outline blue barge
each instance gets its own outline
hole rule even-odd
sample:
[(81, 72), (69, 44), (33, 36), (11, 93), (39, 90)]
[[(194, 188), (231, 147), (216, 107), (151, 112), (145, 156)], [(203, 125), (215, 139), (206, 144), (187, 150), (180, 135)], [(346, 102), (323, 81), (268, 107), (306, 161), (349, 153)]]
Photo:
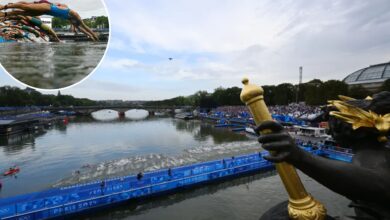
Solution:
[(353, 155), (352, 153), (346, 152), (337, 151), (332, 149), (328, 149), (322, 148), (322, 149), (318, 151), (317, 155), (331, 159), (346, 162), (351, 162)]
[[(274, 165), (262, 158), (269, 152), (262, 152), (260, 153), (245, 155), (200, 163), (168, 169), (161, 170), (145, 173), (142, 177), (135, 175), (116, 178), (100, 181), (60, 188), (56, 188), (45, 191), (8, 198), (0, 199), (0, 220), (33, 220), (50, 219), (64, 217), (102, 207), (113, 205), (133, 199), (148, 197), (162, 194), (185, 188), (189, 188), (201, 184), (251, 173), (274, 169)], [(312, 154), (330, 156), (335, 159), (343, 158), (343, 161), (351, 161), (351, 155), (343, 154), (340, 158), (332, 155), (338, 153), (332, 151), (312, 150), (307, 148)]]

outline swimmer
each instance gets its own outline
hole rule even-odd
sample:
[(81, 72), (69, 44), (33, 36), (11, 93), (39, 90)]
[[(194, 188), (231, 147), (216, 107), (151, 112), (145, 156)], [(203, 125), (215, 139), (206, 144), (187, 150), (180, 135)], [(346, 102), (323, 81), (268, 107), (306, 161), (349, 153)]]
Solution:
[(65, 20), (69, 20), (72, 25), (78, 30), (82, 32), (88, 36), (88, 37), (94, 41), (99, 41), (98, 37), (83, 21), (79, 14), (75, 11), (71, 9), (66, 5), (57, 3), (52, 3), (45, 1), (46, 2), (38, 3), (40, 2), (34, 3), (20, 2), (14, 3), (10, 3), (6, 5), (0, 5), (0, 10), (13, 9), (21, 9), (7, 12), (0, 12), (0, 18), (3, 17), (22, 15), (25, 16), (32, 16), (49, 15), (60, 18)]
[(60, 40), (54, 30), (47, 25), (42, 22), (38, 17), (24, 16), (18, 16), (20, 17), (22, 22), (26, 22), (31, 25), (37, 28), (42, 32), (48, 35), (51, 41), (58, 42), (60, 42)]
[(7, 31), (4, 33), (10, 32), (8, 34), (10, 38), (14, 39), (15, 40), (22, 40), (26, 39), (32, 42), (34, 42), (34, 40), (30, 38), (29, 34), (26, 32), (30, 32), (34, 34), (35, 34), (36, 38), (40, 36), (39, 32), (29, 27), (25, 26), (17, 26), (11, 25), (9, 26), (5, 26), (11, 28), (11, 30)]
[(37, 37), (40, 37), (41, 35), (41, 33), (34, 29), (25, 25), (11, 25), (7, 26), (7, 27), (19, 29), (25, 32), (29, 32), (33, 34)]
[(142, 172), (139, 172), (137, 175), (137, 180), (140, 181), (143, 177), (144, 176)]
[(40, 37), (44, 40), (47, 41), (45, 37), (49, 37), (50, 41), (55, 42), (60, 42), (60, 40), (55, 32), (47, 25), (42, 22), (39, 18), (40, 17), (23, 16), (19, 15), (20, 16), (11, 16), (7, 17), (7, 21), (10, 22), (15, 25), (20, 24), (32, 27), (40, 33)]
[(11, 33), (11, 37), (16, 40), (26, 40), (26, 39), (32, 42), (34, 42), (34, 40), (30, 38), (28, 33), (24, 33), (24, 32), (20, 30), (16, 30), (12, 32)]

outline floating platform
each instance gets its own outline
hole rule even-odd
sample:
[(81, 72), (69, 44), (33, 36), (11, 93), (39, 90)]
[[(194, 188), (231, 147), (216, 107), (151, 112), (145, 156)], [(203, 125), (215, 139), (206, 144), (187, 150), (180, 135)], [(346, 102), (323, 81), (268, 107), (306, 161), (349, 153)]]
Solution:
[(234, 132), (240, 132), (245, 131), (245, 127), (237, 127), (239, 128), (236, 128), (230, 129)]
[(32, 114), (28, 114), (15, 116), (0, 116), (0, 137), (4, 136), (8, 136), (29, 131), (34, 130), (36, 126), (42, 126), (47, 125), (53, 122), (54, 121), (63, 119), (63, 116), (59, 116), (49, 113), (36, 113)]
[[(260, 153), (245, 155), (189, 165), (168, 169), (145, 173), (141, 179), (135, 175), (116, 178), (106, 180), (60, 188), (56, 188), (41, 192), (34, 193), (3, 199), (0, 200), (0, 220), (36, 220), (58, 218), (76, 214), (121, 203), (129, 200), (159, 195), (216, 181), (241, 176), (246, 174), (274, 169), (274, 165), (262, 157), (269, 152), (262, 152)], [(343, 158), (343, 161), (348, 155), (343, 154), (342, 157), (334, 156), (335, 152), (328, 152), (324, 153), (320, 150), (313, 150), (306, 148), (313, 154), (329, 156), (336, 159)]]
[(347, 162), (351, 162), (353, 155), (352, 153), (337, 151), (330, 149), (326, 149), (322, 148), (318, 153), (319, 156), (322, 156), (330, 159), (342, 161)]

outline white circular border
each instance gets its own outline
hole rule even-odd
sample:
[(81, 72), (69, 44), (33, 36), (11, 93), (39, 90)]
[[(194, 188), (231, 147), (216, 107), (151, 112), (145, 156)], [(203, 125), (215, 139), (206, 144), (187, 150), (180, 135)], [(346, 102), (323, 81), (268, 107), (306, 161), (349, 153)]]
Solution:
[(3, 71), (7, 74), (15, 81), (27, 87), (32, 88), (39, 91), (52, 92), (54, 92), (60, 90), (66, 90), (79, 84), (83, 82), (89, 78), (100, 66), (104, 60), (106, 56), (109, 49), (109, 46), (111, 42), (111, 38), (112, 26), (111, 19), (108, 8), (105, 2), (105, 0), (100, 0), (105, 8), (106, 13), (109, 21), (109, 35), (108, 40), (104, 54), (97, 66), (87, 75), (84, 78), (77, 82), (73, 84), (66, 87), (55, 89), (46, 89), (38, 88), (28, 85), (25, 83), (17, 79), (5, 69), (5, 68), (0, 61), (0, 66)]

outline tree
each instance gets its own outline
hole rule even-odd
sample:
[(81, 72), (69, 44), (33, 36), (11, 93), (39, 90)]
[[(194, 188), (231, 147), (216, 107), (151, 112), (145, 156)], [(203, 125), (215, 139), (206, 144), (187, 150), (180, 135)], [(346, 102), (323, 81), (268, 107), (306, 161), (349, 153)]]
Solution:
[(70, 26), (70, 22), (68, 20), (60, 19), (62, 18), (53, 17), (52, 22), (52, 27), (55, 28), (62, 28), (60, 29), (66, 28)]
[(275, 104), (280, 105), (287, 105), (290, 103), (294, 102), (295, 94), (295, 90), (293, 85), (289, 83), (285, 83), (281, 84), (280, 83), (277, 87), (276, 85), (275, 91), (273, 95), (274, 100)]
[(212, 97), (217, 105), (219, 106), (228, 105), (242, 105), (242, 103), (240, 99), (241, 88), (235, 87), (225, 89), (221, 87), (216, 89), (212, 95)]
[(345, 82), (337, 80), (329, 80), (325, 82), (324, 82), (321, 87), (321, 91), (322, 97), (321, 104), (326, 104), (328, 100), (331, 100), (338, 99), (338, 95), (348, 95), (348, 86)]
[(59, 91), (57, 96), (53, 95), (45, 95), (35, 90), (31, 89), (26, 89), (22, 90), (22, 89), (15, 87), (5, 86), (0, 88), (0, 106), (8, 106), (12, 107), (23, 106), (47, 106), (51, 105), (58, 106), (66, 106), (73, 105), (78, 106), (95, 105), (97, 102), (87, 99), (79, 99), (69, 95), (62, 95)]
[(356, 99), (363, 99), (370, 95), (370, 92), (362, 86), (360, 85), (354, 85), (349, 88), (348, 96), (349, 96)]
[(108, 17), (104, 16), (100, 16), (96, 18), (95, 25), (97, 27), (105, 28), (109, 28), (109, 22)]
[(315, 79), (311, 81), (310, 81), (307, 83), (305, 83), (305, 89), (306, 91), (305, 96), (305, 100), (306, 104), (311, 105), (318, 105), (322, 104), (321, 95), (321, 88), (323, 83), (321, 80)]
[(275, 93), (276, 89), (276, 86), (270, 85), (272, 86), (264, 85), (266, 86), (262, 86), (262, 87), (264, 91), (264, 100), (267, 105), (274, 105), (276, 104), (274, 100)]
[(299, 85), (295, 85), (295, 90), (297, 90), (299, 86), (298, 102), (303, 102), (305, 101), (305, 97), (307, 90), (306, 92), (307, 88), (307, 84), (303, 83)]
[(390, 79), (387, 79), (383, 84), (381, 88), (381, 91), (390, 91)]

